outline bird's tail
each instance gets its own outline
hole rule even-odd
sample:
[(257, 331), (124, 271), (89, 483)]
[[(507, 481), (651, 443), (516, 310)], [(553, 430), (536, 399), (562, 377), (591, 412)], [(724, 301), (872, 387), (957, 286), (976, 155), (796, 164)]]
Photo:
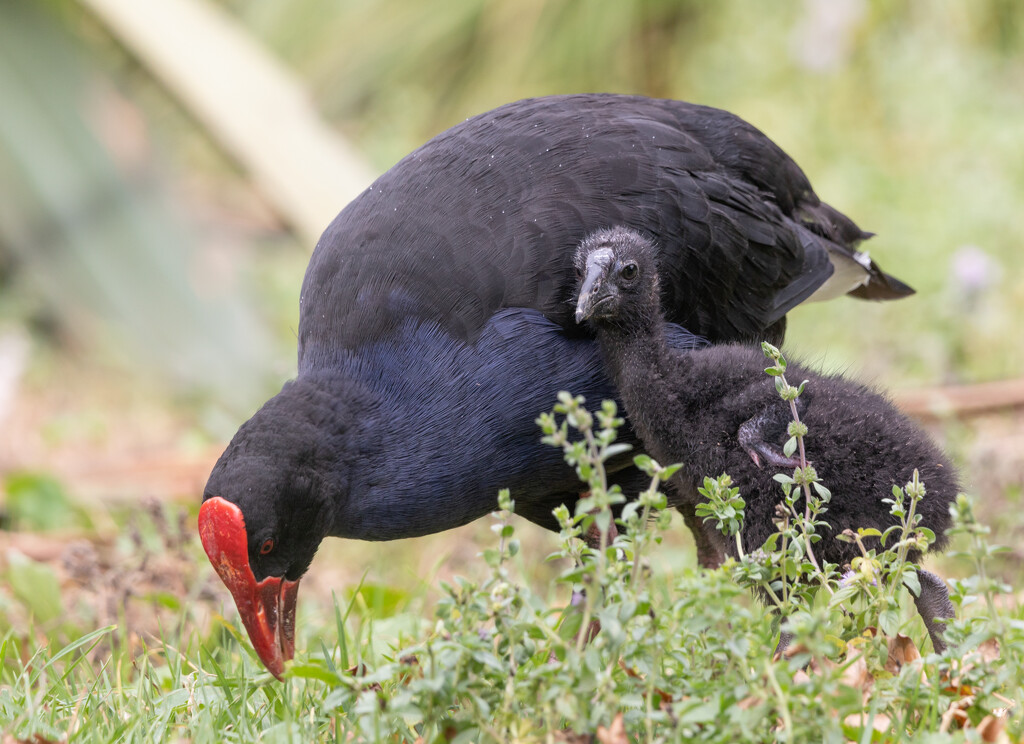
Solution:
[(859, 299), (880, 301), (899, 299), (914, 294), (915, 290), (904, 282), (882, 271), (873, 260), (869, 259), (870, 263), (868, 282), (849, 292), (848, 295)]
[[(914, 294), (915, 290), (904, 282), (882, 271), (875, 261), (865, 252), (858, 250), (859, 243), (873, 237), (873, 233), (864, 231), (848, 217), (826, 203), (820, 201), (814, 204), (801, 204), (797, 211), (801, 225), (810, 232), (827, 241), (833, 265), (837, 268), (835, 279), (838, 284), (851, 279), (857, 285), (845, 292), (837, 285), (836, 290), (859, 299), (870, 300), (894, 300)], [(810, 299), (829, 299), (824, 294)], [(858, 284), (857, 273), (862, 277)]]

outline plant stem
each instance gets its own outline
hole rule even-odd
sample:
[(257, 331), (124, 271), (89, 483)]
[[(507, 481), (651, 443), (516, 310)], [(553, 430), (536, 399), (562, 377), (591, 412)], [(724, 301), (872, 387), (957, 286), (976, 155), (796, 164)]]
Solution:
[[(600, 511), (611, 508), (607, 502), (607, 480), (603, 460), (603, 453), (596, 441), (591, 428), (587, 428), (584, 433), (590, 455), (591, 463), (595, 470), (596, 483), (592, 480), (592, 494), (601, 496), (598, 506)], [(606, 569), (606, 557), (608, 533), (608, 526), (599, 527), (599, 547), (596, 586), (603, 586)]]
[(769, 596), (775, 604), (775, 605), (781, 609), (784, 605), (779, 599), (777, 595), (771, 587), (769, 582), (766, 582), (762, 580), (759, 584)]
[[(909, 510), (906, 516), (903, 520), (900, 544), (897, 554), (895, 575), (902, 576), (903, 571), (910, 545), (909, 539), (914, 527), (916, 506), (919, 498), (919, 472), (915, 469), (913, 475), (911, 490)], [(891, 582), (890, 591), (890, 596), (895, 597), (903, 580)]]
[(770, 663), (765, 664), (768, 677), (774, 692), (779, 702), (780, 714), (782, 717), (785, 730), (787, 734), (786, 741), (793, 741), (793, 724), (788, 710), (787, 699), (776, 678), (774, 672), (774, 664)]
[[(641, 559), (641, 554), (646, 536), (646, 528), (650, 514), (650, 507), (649, 503), (645, 503), (641, 514), (640, 523), (634, 539), (633, 564), (631, 575), (631, 586), (636, 587), (639, 578)], [(654, 491), (659, 480), (657, 476), (653, 477), (649, 486), (648, 491)]]
[(981, 536), (976, 532), (972, 537), (974, 544), (975, 565), (979, 579), (978, 585), (982, 588), (990, 617), (997, 624), (1001, 635), (1003, 627), (1003, 622), (999, 615), (992, 596), (992, 588), (989, 583), (985, 565), (985, 548)]
[[(781, 554), (784, 560), (787, 555), (788, 541), (789, 518), (787, 515), (781, 531), (782, 537), (782, 543)], [(789, 591), (788, 572), (783, 569), (782, 576), (782, 586), (783, 600), (786, 606), (788, 606), (789, 600)]]
[[(810, 485), (805, 478), (802, 487), (804, 493), (805, 503), (803, 532), (805, 548), (807, 556), (815, 570), (821, 584), (830, 594), (835, 595), (822, 571), (814, 553), (810, 536), (805, 527), (810, 521), (810, 501), (812, 497)], [(805, 472), (808, 465), (803, 438), (801, 434), (796, 435), (799, 452), (801, 470)], [(796, 398), (789, 400), (790, 407), (794, 422), (801, 423), (796, 404)], [(785, 389), (791, 387), (783, 374), (779, 374)]]

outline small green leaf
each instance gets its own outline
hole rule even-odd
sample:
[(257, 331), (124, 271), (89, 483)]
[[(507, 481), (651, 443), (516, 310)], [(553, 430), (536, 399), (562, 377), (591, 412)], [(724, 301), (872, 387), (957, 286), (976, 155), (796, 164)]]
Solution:
[(34, 561), (18, 551), (10, 550), (7, 555), (9, 568), (8, 572), (9, 582), (15, 596), (19, 600), (29, 609), (39, 622), (47, 623), (60, 617), (63, 613), (59, 581), (51, 568), (46, 564)]
[(61, 483), (51, 475), (35, 473), (15, 473), (8, 476), (3, 485), (6, 492), (6, 509), (15, 530), (26, 531), (41, 531), (57, 529), (68, 526), (73, 523), (74, 510)]
[(902, 529), (899, 525), (893, 525), (885, 530), (880, 537), (880, 542), (883, 547), (887, 545), (890, 538), (894, 535), (900, 536)]
[(380, 619), (395, 616), (407, 603), (410, 596), (407, 592), (387, 585), (363, 583), (356, 592), (364, 604), (367, 612), (370, 616)]
[(797, 438), (794, 436), (788, 439), (784, 445), (783, 450), (784, 454), (787, 458), (792, 457), (795, 452), (797, 448)]
[(635, 466), (649, 476), (653, 477), (658, 469), (658, 465), (652, 458), (644, 454), (634, 456), (633, 461)]
[(311, 663), (294, 664), (288, 667), (285, 674), (286, 678), (312, 679), (324, 682), (335, 687), (339, 686), (343, 683), (343, 679), (340, 674), (331, 671), (325, 666), (309, 662)]
[(686, 706), (681, 705), (676, 714), (679, 724), (691, 725), (704, 723), (718, 720), (722, 716), (721, 702), (716, 697), (708, 701), (704, 702), (698, 700), (690, 702)]
[(834, 593), (829, 602), (829, 607), (833, 609), (841, 606), (856, 596), (859, 590), (856, 585), (851, 584), (840, 588)]
[(921, 589), (919, 577), (916, 568), (912, 567), (908, 567), (904, 572), (902, 577), (903, 583), (915, 597), (920, 597)]
[(683, 463), (677, 463), (664, 467), (659, 475), (659, 479), (664, 482), (668, 480), (683, 467)]
[(632, 445), (625, 443), (616, 443), (605, 448), (604, 452), (605, 458), (610, 458), (629, 451), (632, 449)]
[(483, 557), (488, 566), (493, 568), (499, 566), (501, 562), (501, 553), (496, 549), (485, 549), (483, 552)]
[(880, 613), (878, 622), (880, 628), (885, 635), (892, 637), (896, 636), (899, 631), (900, 624), (898, 611), (889, 609)]
[(575, 607), (570, 607), (566, 608), (562, 615), (561, 621), (558, 626), (557, 631), (558, 635), (564, 640), (573, 639), (581, 627), (583, 618), (581, 612)]

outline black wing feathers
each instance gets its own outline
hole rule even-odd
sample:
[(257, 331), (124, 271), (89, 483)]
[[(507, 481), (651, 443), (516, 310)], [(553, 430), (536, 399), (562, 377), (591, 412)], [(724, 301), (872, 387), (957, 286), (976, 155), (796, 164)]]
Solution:
[(323, 349), (350, 348), (387, 335), (408, 315), (435, 323), (471, 342), (500, 307), (533, 307), (567, 330), (575, 331), (569, 294), (573, 285), (572, 252), (587, 233), (616, 224), (629, 225), (652, 237), (660, 248), (667, 318), (713, 340), (752, 340), (825, 281), (831, 270), (826, 253), (833, 244), (848, 246), (866, 235), (844, 216), (818, 201), (802, 171), (778, 147), (752, 126), (725, 112), (680, 102), (611, 95), (582, 95), (520, 101), (483, 114), (442, 133), (397, 164), (343, 210), (325, 232), (310, 263), (303, 288), (299, 340), (300, 366), (316, 365)]

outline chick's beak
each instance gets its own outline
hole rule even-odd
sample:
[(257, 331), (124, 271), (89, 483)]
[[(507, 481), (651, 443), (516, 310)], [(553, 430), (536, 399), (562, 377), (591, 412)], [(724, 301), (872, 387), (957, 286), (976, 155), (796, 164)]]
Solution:
[(575, 315), (575, 321), (579, 323), (594, 316), (595, 312), (599, 306), (614, 298), (617, 292), (615, 287), (604, 282), (604, 278), (609, 264), (613, 258), (610, 250), (602, 249), (596, 251), (587, 257), (584, 277), (580, 287)]
[(279, 679), (283, 677), (285, 661), (292, 659), (294, 651), (296, 601), (299, 581), (289, 581), (283, 577), (269, 576), (257, 583), (249, 562), (247, 534), (242, 513), (238, 506), (220, 497), (215, 497), (205, 501), (200, 510), (198, 524), (202, 544), (214, 568), (231, 593), (254, 648), (267, 669)]

